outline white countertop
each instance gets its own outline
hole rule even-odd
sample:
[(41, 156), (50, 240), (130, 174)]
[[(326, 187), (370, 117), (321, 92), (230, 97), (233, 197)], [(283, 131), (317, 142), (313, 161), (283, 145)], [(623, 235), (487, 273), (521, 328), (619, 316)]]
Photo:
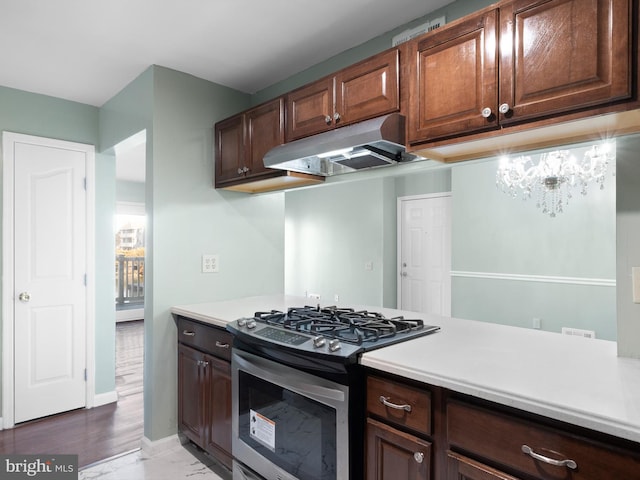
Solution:
[[(640, 360), (619, 358), (615, 342), (591, 339), (481, 322), (425, 315), (382, 308), (369, 308), (389, 316), (400, 313), (442, 327), (437, 333), (365, 353), (360, 362), (365, 366), (455, 391), (631, 440), (640, 442)], [(311, 304), (308, 298), (277, 295), (201, 304), (177, 306), (170, 309), (174, 313), (222, 327), (228, 322), (255, 312)]]

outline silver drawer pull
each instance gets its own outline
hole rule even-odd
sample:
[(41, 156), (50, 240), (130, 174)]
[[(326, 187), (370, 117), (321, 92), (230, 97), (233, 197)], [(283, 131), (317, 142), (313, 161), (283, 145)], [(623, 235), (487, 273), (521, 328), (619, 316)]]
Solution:
[(570, 469), (574, 470), (578, 467), (575, 461), (570, 459), (560, 460), (556, 460), (540, 454), (534, 452), (532, 448), (526, 445), (522, 445), (521, 449), (523, 453), (524, 453), (537, 460), (547, 464), (560, 467), (564, 466)]
[(193, 331), (183, 330), (183, 335), (188, 336), (195, 336), (195, 332)]
[(223, 343), (219, 341), (216, 341), (215, 346), (219, 348), (223, 348), (226, 349), (230, 348), (230, 345), (227, 343)]
[(392, 403), (389, 400), (390, 397), (379, 396), (379, 401), (384, 405), (391, 408), (399, 410), (403, 410), (409, 412), (411, 412), (412, 408), (409, 404), (400, 405)]
[(413, 455), (415, 461), (420, 464), (421, 463), (423, 462), (424, 458), (424, 453), (420, 452), (415, 452)]

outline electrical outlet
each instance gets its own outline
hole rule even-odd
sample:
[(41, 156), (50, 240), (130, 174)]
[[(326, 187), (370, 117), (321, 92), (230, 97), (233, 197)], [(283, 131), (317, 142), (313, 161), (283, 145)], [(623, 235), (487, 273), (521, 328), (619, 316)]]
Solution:
[(313, 299), (319, 301), (321, 297), (320, 294), (314, 293), (308, 293), (308, 298)]
[(541, 319), (536, 317), (533, 318), (532, 327), (535, 329), (540, 329), (541, 327)]
[(219, 273), (219, 254), (202, 254), (202, 273)]
[(336, 292), (336, 294), (334, 294), (334, 300), (335, 302), (339, 302), (339, 296)]
[(365, 270), (370, 271), (374, 270), (373, 269), (373, 262), (371, 261), (367, 261), (364, 266)]

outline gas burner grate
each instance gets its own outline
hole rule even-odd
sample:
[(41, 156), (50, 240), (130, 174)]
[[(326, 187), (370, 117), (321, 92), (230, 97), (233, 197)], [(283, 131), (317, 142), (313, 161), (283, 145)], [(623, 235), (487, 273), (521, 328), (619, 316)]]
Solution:
[(423, 321), (418, 319), (406, 319), (402, 316), (390, 318), (386, 318), (381, 313), (334, 306), (321, 308), (319, 307), (306, 306), (289, 308), (286, 312), (274, 310), (267, 312), (256, 312), (254, 317), (256, 321), (273, 325), (277, 325), (291, 330), (338, 339), (342, 341), (358, 345), (368, 342), (375, 342), (381, 339), (388, 338), (414, 331), (421, 330), (424, 326)]

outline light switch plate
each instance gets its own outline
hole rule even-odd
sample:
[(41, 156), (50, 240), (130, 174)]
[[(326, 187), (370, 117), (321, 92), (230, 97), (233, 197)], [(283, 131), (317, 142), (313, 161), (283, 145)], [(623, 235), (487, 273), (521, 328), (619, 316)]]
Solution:
[(640, 303), (640, 267), (632, 267), (632, 279), (633, 301), (635, 303)]

